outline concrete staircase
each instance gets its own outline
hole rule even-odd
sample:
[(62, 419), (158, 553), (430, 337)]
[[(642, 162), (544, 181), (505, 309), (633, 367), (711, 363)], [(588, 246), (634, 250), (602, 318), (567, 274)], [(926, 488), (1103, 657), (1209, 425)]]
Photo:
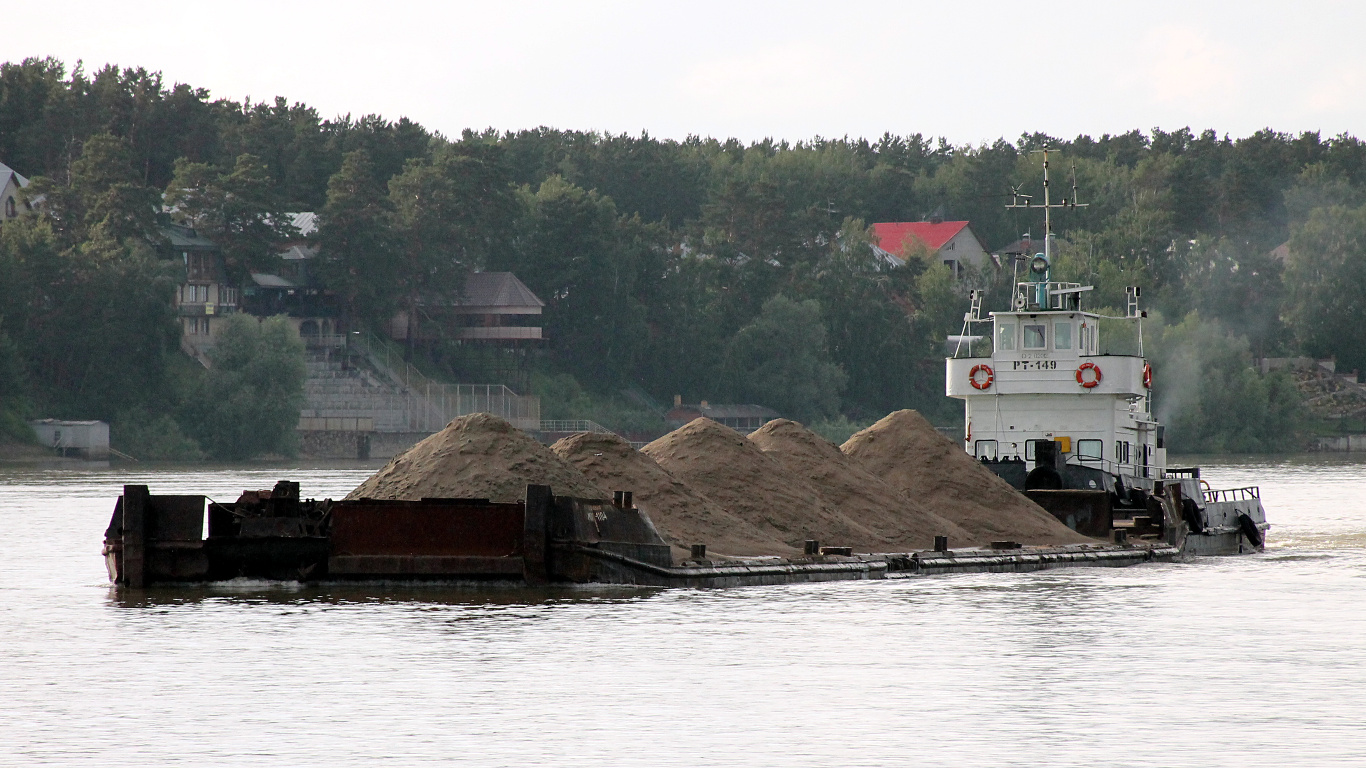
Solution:
[(412, 408), (412, 396), (391, 383), (384, 381), (372, 371), (336, 350), (310, 349), (306, 358), (308, 377), (305, 383), (305, 405), (301, 412), (299, 429), (320, 431), (403, 432), (411, 430), (409, 413)]

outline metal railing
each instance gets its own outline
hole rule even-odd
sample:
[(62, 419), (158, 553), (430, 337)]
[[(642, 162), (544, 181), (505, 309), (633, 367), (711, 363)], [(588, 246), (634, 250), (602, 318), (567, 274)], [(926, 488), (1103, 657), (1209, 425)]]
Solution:
[(446, 384), (432, 380), (405, 360), (391, 345), (368, 331), (352, 334), (351, 339), (380, 373), (389, 378), (401, 391), (409, 429), (413, 431), (440, 431), (454, 418), (475, 413), (490, 413), (506, 420), (521, 430), (534, 431), (540, 428), (540, 404), (538, 396), (521, 396), (502, 384)]
[(541, 420), (540, 425), (540, 431), (554, 433), (583, 433), (606, 434), (616, 434), (615, 432), (591, 420), (581, 420)]
[(1259, 487), (1253, 486), (1230, 489), (1206, 489), (1204, 492), (1205, 502), (1233, 501), (1231, 502), (1259, 500)]

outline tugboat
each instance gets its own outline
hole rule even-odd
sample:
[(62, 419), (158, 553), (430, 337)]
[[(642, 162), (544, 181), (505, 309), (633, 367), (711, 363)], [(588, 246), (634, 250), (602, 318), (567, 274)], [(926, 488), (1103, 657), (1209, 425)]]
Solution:
[[(1268, 526), (1257, 487), (1212, 490), (1197, 467), (1167, 467), (1164, 430), (1152, 413), (1153, 370), (1143, 354), (1139, 287), (1127, 287), (1124, 316), (1107, 316), (1083, 309), (1083, 299), (1094, 287), (1052, 280), (1051, 209), (1078, 207), (1074, 186), (1072, 198), (1055, 204), (1049, 200), (1048, 151), (1044, 150), (1044, 204), (1016, 192), (1012, 208), (1044, 208), (1045, 220), (1044, 250), (1028, 259), (1025, 278), (1016, 282), (1009, 311), (982, 313), (982, 292), (974, 290), (961, 335), (949, 337), (945, 394), (965, 402), (964, 450), (1077, 532), (1122, 543), (1131, 539), (1168, 542), (1186, 555), (1223, 555), (1263, 551)], [(1106, 321), (1107, 344), (1102, 345), (1101, 322)], [(989, 334), (974, 332), (989, 324)]]

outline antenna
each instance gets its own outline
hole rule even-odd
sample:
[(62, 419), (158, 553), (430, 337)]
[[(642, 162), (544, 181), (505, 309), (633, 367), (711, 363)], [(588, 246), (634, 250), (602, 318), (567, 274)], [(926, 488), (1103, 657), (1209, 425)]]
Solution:
[[(1043, 208), (1045, 212), (1045, 257), (1051, 262), (1051, 210), (1055, 208), (1072, 208), (1087, 207), (1088, 204), (1076, 203), (1075, 162), (1072, 166), (1072, 199), (1063, 198), (1060, 203), (1055, 204), (1051, 202), (1050, 195), (1049, 164), (1049, 151), (1057, 152), (1046, 147), (1035, 151), (1043, 154), (1044, 198), (1042, 205), (1032, 203), (1032, 196), (1019, 193), (1019, 186), (1012, 187), (1012, 203), (1005, 208)], [(1022, 205), (1020, 199), (1024, 200)]]

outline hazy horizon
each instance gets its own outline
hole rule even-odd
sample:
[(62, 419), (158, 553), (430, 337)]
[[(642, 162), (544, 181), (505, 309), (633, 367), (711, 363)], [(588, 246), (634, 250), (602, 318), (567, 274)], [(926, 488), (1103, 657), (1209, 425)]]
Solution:
[(813, 2), (724, 4), (713, 0), (642, 8), (617, 0), (484, 6), (406, 1), (388, 4), (383, 15), (360, 3), (313, 4), (244, 2), (225, 9), (140, 0), (114, 6), (82, 0), (57, 7), (21, 6), (9, 12), (9, 34), (0, 39), (0, 61), (51, 56), (92, 71), (108, 63), (163, 72), (165, 79), (208, 89), (215, 98), (271, 100), (279, 96), (316, 107), (323, 116), (378, 114), (392, 120), (405, 116), (447, 136), (490, 127), (503, 131), (545, 126), (682, 139), (689, 135), (788, 140), (921, 133), (968, 145), (1038, 131), (1061, 137), (1185, 127), (1241, 137), (1267, 127), (1286, 132), (1356, 133), (1366, 117), (1366, 100), (1355, 98), (1366, 81), (1366, 52), (1353, 40), (1366, 11), (1345, 1), (1299, 4), (1245, 3), (1230, 13), (1224, 4), (1158, 1), (1136, 11), (1077, 3), (1055, 4), (1042, 19), (1033, 8), (1005, 2), (958, 4), (853, 2), (832, 10)]

